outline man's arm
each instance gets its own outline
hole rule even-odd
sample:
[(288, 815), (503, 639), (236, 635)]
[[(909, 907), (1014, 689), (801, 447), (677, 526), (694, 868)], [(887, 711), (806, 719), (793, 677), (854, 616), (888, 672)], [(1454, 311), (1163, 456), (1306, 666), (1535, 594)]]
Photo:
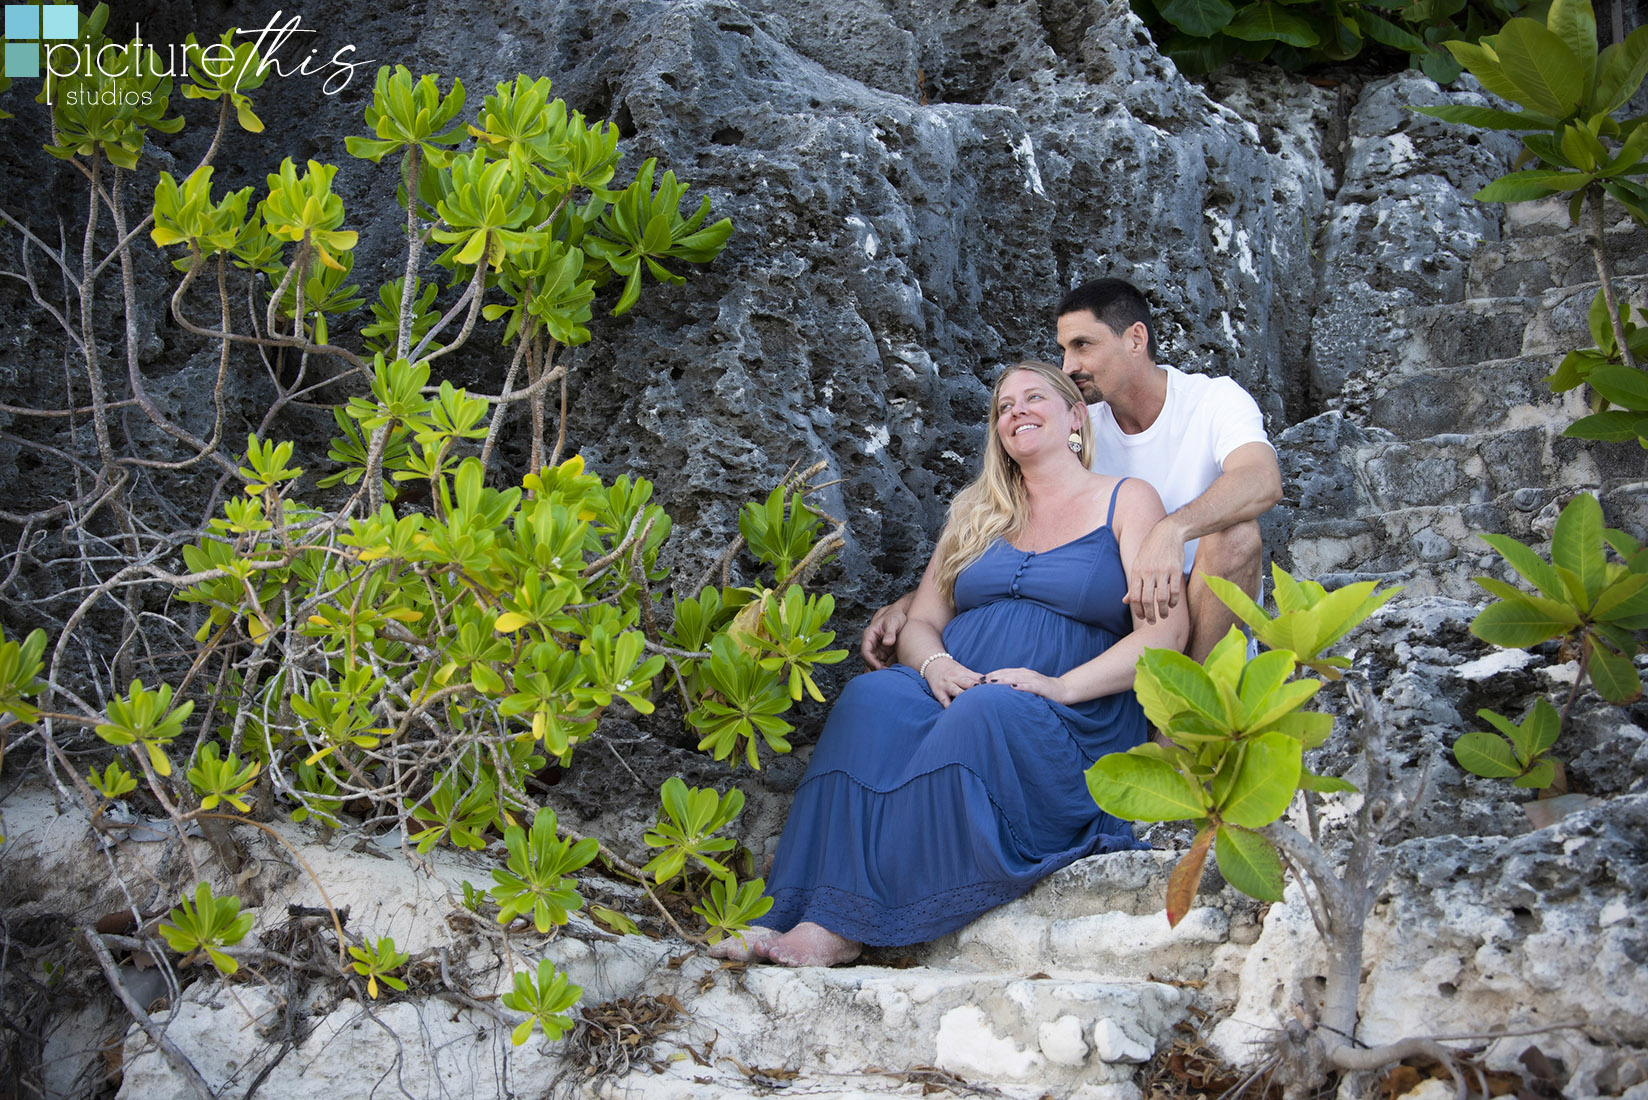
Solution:
[(913, 591), (876, 610), (864, 632), (861, 642), (861, 657), (870, 669), (877, 670), (888, 667), (896, 658), (896, 649), (899, 635), (908, 617), (910, 607), (916, 597)]
[(1274, 449), (1268, 443), (1250, 442), (1233, 449), (1223, 462), (1223, 471), (1203, 493), (1161, 520), (1149, 534), (1136, 557), (1134, 582), (1127, 600), (1136, 615), (1151, 623), (1177, 605), (1183, 591), (1184, 543), (1258, 517), (1281, 499), (1281, 474)]

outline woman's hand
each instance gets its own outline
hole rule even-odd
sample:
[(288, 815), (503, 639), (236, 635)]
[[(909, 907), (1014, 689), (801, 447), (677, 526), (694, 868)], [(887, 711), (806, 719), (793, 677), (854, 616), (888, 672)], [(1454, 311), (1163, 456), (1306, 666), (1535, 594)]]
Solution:
[(930, 689), (941, 705), (947, 708), (952, 700), (963, 691), (982, 682), (983, 678), (979, 674), (968, 668), (952, 657), (944, 656), (932, 660), (925, 670), (924, 677)]
[(1057, 702), (1069, 704), (1071, 693), (1063, 678), (1049, 677), (1029, 668), (1004, 668), (985, 674), (984, 683), (1000, 684), (1036, 694)]

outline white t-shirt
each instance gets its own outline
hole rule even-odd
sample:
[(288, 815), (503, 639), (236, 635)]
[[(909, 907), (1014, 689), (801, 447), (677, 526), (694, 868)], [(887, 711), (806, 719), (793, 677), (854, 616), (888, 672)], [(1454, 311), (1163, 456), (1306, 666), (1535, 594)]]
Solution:
[[(1167, 397), (1160, 415), (1146, 430), (1130, 435), (1121, 431), (1107, 402), (1088, 405), (1095, 445), (1091, 469), (1106, 474), (1141, 478), (1157, 489), (1167, 513), (1172, 513), (1204, 492), (1223, 471), (1224, 460), (1236, 448), (1255, 441), (1269, 445), (1258, 404), (1231, 378), (1187, 374), (1171, 366), (1161, 365), (1167, 374)], [(1199, 539), (1185, 544), (1185, 573), (1190, 573)]]

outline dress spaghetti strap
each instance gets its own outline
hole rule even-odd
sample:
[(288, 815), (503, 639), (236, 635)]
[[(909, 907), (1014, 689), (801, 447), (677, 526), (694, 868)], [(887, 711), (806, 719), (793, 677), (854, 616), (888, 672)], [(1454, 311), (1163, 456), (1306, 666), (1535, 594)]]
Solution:
[(1131, 478), (1124, 477), (1118, 481), (1113, 490), (1112, 496), (1110, 500), (1106, 523), (1106, 527), (1112, 527), (1115, 508), (1121, 485)]

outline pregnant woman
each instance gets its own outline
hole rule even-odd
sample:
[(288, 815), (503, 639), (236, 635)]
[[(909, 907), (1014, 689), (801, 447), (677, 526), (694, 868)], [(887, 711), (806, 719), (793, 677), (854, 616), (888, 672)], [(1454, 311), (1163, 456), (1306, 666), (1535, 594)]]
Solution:
[(835, 704), (796, 796), (767, 883), (774, 904), (761, 927), (719, 945), (714, 953), (735, 959), (754, 956), (790, 966), (839, 964), (855, 959), (862, 945), (905, 945), (933, 939), (1026, 892), (1037, 880), (1087, 854), (1139, 847), (1128, 824), (1100, 812), (1087, 793), (1083, 773), (1099, 757), (1141, 744), (1150, 731), (1132, 690), (1136, 660), (1145, 647), (1183, 648), (1188, 630), (1184, 604), (1152, 624), (1132, 624), (1124, 597), (1130, 589), (1130, 564), (1142, 538), (1165, 513), (1156, 492), (1145, 482), (1090, 472), (1087, 413), (1078, 391), (1056, 367), (1028, 361), (1005, 370), (993, 390), (983, 474), (958, 495), (898, 641), (899, 665), (854, 678)]

